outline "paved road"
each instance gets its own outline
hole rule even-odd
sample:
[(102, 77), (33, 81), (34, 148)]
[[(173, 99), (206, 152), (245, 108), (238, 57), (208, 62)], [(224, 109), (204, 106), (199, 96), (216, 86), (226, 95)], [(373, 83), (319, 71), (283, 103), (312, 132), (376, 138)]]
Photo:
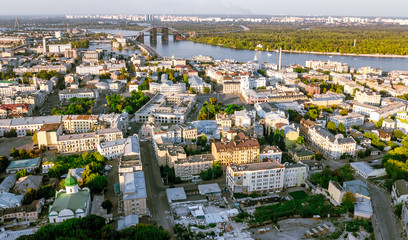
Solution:
[(151, 220), (155, 221), (159, 225), (168, 230), (172, 231), (172, 226), (170, 216), (170, 209), (167, 200), (166, 194), (165, 187), (162, 182), (159, 169), (155, 155), (152, 143), (150, 142), (140, 142), (141, 150), (141, 156), (145, 177), (147, 192), (147, 205), (149, 209), (151, 216)]
[(373, 184), (367, 181), (369, 188), (371, 194), (374, 213), (372, 219), (373, 225), (375, 232), (376, 239), (381, 239), (385, 240), (390, 239), (396, 240), (401, 239), (397, 225), (396, 219), (393, 215), (393, 211), (391, 205), (388, 195), (384, 190)]

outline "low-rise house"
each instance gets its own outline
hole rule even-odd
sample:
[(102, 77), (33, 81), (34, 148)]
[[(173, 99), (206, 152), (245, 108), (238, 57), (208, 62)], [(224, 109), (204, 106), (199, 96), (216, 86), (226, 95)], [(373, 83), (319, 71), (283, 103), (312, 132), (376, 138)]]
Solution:
[(0, 209), (4, 209), (21, 206), (24, 196), (25, 195), (17, 195), (12, 193), (6, 192), (2, 192), (4, 193), (0, 193)]
[(310, 150), (305, 146), (301, 144), (297, 144), (297, 143), (291, 146), (288, 150), (289, 155), (290, 155), (295, 162), (310, 160), (314, 158), (315, 154), (314, 152)]
[(356, 198), (362, 198), (371, 199), (367, 184), (361, 180), (357, 179), (357, 180), (348, 181), (344, 181), (343, 183), (343, 187), (345, 191), (350, 192), (354, 194)]
[(403, 203), (401, 216), (401, 220), (403, 231), (405, 231), (405, 234), (408, 234), (408, 202), (404, 202), (406, 203)]
[(318, 172), (322, 172), (323, 170), (323, 166), (320, 161), (314, 160), (305, 160), (307, 161), (302, 161), (299, 163), (306, 165), (307, 169), (308, 176), (309, 176), (313, 174)]
[(2, 193), (9, 192), (12, 188), (14, 185), (16, 181), (16, 175), (14, 174), (12, 174), (8, 176), (1, 182), (0, 187), (0, 193)]
[(355, 199), (357, 200), (354, 206), (354, 218), (365, 219), (371, 219), (371, 218), (373, 214), (373, 210), (371, 202), (371, 200), (366, 198), (361, 197), (363, 198), (359, 198)]
[(23, 177), (19, 178), (15, 184), (14, 189), (17, 192), (24, 193), (28, 192), (26, 191), (31, 188), (31, 189), (38, 190), (42, 185), (43, 176), (31, 175), (30, 175)]
[(70, 175), (76, 179), (77, 181), (78, 182), (83, 183), (83, 175), (82, 177), (84, 170), (85, 172), (85, 168), (76, 168), (72, 169), (69, 169), (68, 171), (68, 175)]
[(267, 145), (269, 146), (264, 147), (262, 151), (260, 152), (259, 157), (259, 162), (261, 162), (265, 159), (277, 159), (279, 163), (280, 162), (282, 161), (282, 152), (279, 148), (278, 146), (271, 146)]
[(405, 179), (401, 179), (395, 181), (392, 187), (391, 195), (394, 205), (396, 205), (400, 203), (407, 202), (408, 198), (408, 181), (404, 180)]
[(39, 201), (40, 200), (34, 200), (30, 205), (26, 205), (18, 207), (9, 208), (0, 210), (0, 223), (11, 222), (14, 220), (21, 221), (33, 222), (37, 220), (38, 220), (39, 214), (41, 210), (41, 205)]
[(349, 164), (351, 165), (351, 166), (356, 172), (356, 173), (365, 179), (384, 176), (386, 175), (385, 168), (377, 169), (372, 168), (371, 166), (364, 162), (353, 162)]
[(16, 173), (20, 170), (24, 169), (28, 171), (26, 172), (33, 172), (38, 169), (41, 163), (41, 159), (39, 158), (35, 158), (33, 159), (29, 159), (17, 160), (11, 161), (6, 170), (6, 173)]

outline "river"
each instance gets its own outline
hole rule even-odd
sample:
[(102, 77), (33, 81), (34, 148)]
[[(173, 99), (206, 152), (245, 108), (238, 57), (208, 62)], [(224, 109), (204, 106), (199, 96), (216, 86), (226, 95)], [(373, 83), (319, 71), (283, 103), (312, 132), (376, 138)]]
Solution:
[[(191, 42), (192, 41), (173, 41), (173, 37), (169, 37), (169, 43), (162, 43), (160, 35), (157, 38), (157, 44), (151, 44), (147, 35), (145, 38), (145, 44), (152, 46), (159, 52), (161, 56), (170, 57), (173, 55), (176, 57), (191, 58), (198, 55), (208, 55), (217, 60), (232, 59), (242, 62), (253, 61), (256, 54), (258, 62), (274, 63), (278, 64), (279, 57), (279, 53), (273, 52), (262, 52), (250, 50), (242, 50), (226, 48), (223, 47)], [(357, 68), (368, 66), (376, 68), (380, 68), (387, 72), (394, 70), (403, 70), (408, 71), (408, 58), (392, 58), (370, 57), (354, 56), (324, 55), (295, 53), (282, 53), (282, 65), (289, 65), (296, 63), (304, 66), (307, 59), (308, 60), (321, 60), (326, 61), (328, 60), (348, 63), (350, 67)], [(116, 34), (120, 33), (124, 36), (129, 36), (136, 35), (139, 31), (131, 31), (111, 29), (93, 29), (92, 32), (102, 32)], [(111, 47), (107, 44), (103, 44), (99, 45), (90, 45), (91, 50), (99, 47), (104, 49), (108, 49)], [(137, 50), (124, 50), (119, 53), (127, 55), (140, 52)]]

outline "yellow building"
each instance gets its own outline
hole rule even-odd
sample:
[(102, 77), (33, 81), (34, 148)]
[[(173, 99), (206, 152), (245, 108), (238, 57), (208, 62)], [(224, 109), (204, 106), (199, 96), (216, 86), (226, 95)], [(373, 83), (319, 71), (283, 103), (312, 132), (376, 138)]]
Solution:
[(57, 148), (58, 144), (58, 136), (62, 134), (62, 127), (60, 123), (56, 123), (52, 124), (44, 124), (39, 130), (37, 134), (38, 144), (39, 147), (44, 146), (52, 148)]
[(253, 163), (258, 162), (259, 158), (260, 149), (260, 145), (257, 139), (248, 139), (242, 132), (237, 135), (238, 140), (227, 142), (212, 142), (212, 154), (216, 160), (213, 161), (220, 161), (223, 168), (226, 168), (227, 165), (233, 163), (238, 164), (242, 164)]
[(96, 129), (96, 125), (98, 120), (98, 116), (96, 115), (66, 115), (62, 117), (63, 126), (63, 130), (67, 132), (73, 133), (77, 133), (88, 132)]

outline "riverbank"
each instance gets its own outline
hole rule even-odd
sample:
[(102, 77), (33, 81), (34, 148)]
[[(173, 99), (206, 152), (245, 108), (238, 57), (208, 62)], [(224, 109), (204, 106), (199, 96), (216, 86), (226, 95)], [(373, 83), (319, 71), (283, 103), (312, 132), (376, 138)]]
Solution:
[[(408, 58), (408, 55), (402, 55), (382, 54), (364, 54), (348, 53), (328, 52), (311, 52), (307, 51), (289, 50), (283, 50), (281, 51), (285, 53), (304, 54), (317, 55), (338, 56), (358, 57), (377, 58)], [(279, 50), (272, 50), (268, 51), (255, 49), (253, 50), (244, 48), (240, 49), (238, 49), (234, 47), (226, 47), (221, 44), (217, 44), (215, 45), (203, 42), (191, 40), (192, 39), (187, 39), (192, 42), (197, 43), (214, 46), (237, 50), (245, 50), (263, 52), (269, 53), (270, 52), (279, 52)]]
[(373, 54), (363, 54), (347, 53), (329, 52), (328, 53), (324, 52), (309, 52), (305, 51), (287, 50), (283, 50), (281, 51), (287, 53), (306, 54), (322, 55), (326, 55), (333, 56), (331, 55), (340, 56), (365, 57), (384, 58), (408, 58), (408, 55), (391, 55)]

